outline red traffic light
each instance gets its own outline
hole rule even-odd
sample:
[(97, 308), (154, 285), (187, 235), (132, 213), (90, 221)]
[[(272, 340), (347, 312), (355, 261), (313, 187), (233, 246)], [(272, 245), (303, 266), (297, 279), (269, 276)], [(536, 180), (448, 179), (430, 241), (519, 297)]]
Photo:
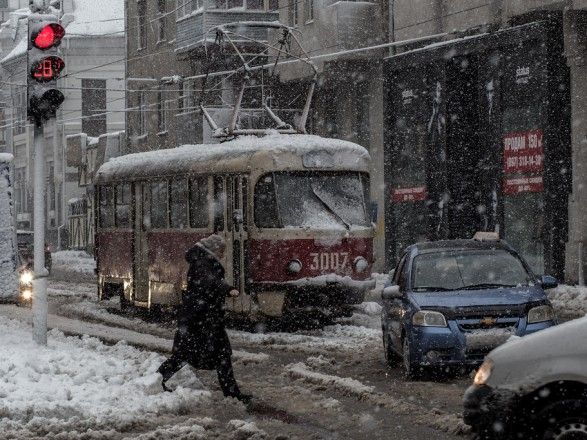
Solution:
[(31, 67), (31, 77), (40, 82), (48, 82), (57, 79), (60, 75), (65, 66), (64, 62), (61, 58), (54, 56), (49, 56), (38, 61), (34, 63)]
[(37, 48), (42, 50), (46, 50), (51, 48), (60, 44), (61, 40), (65, 34), (65, 30), (60, 24), (56, 23), (51, 23), (44, 26), (37, 32), (32, 34), (32, 44)]

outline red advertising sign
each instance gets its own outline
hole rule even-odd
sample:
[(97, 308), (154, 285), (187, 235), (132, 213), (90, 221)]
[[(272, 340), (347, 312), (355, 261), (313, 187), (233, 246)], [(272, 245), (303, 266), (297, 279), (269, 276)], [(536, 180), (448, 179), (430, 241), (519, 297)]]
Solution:
[(405, 202), (422, 201), (426, 200), (427, 196), (426, 186), (418, 186), (420, 187), (404, 188), (396, 188), (392, 190), (392, 201), (398, 203)]
[(509, 178), (504, 179), (504, 183), (503, 190), (504, 194), (509, 195), (513, 195), (523, 193), (531, 193), (542, 192), (544, 187), (543, 182), (543, 176), (533, 176), (531, 177)]
[(504, 173), (508, 174), (512, 174), (542, 171), (544, 158), (543, 142), (543, 134), (542, 130), (538, 129), (525, 132), (518, 132), (505, 134), (503, 139), (504, 145)]

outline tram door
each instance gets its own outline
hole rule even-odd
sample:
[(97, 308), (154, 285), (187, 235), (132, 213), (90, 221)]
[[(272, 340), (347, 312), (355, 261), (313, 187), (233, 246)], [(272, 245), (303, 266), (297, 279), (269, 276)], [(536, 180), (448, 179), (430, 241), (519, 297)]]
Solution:
[(148, 252), (147, 231), (150, 224), (150, 187), (148, 183), (137, 183), (134, 188), (135, 192), (134, 197), (135, 202), (134, 211), (134, 234), (133, 277), (133, 290), (134, 300), (137, 305), (147, 306), (149, 298), (149, 269)]
[(231, 258), (230, 270), (232, 275), (232, 282), (235, 288), (239, 290), (241, 294), (238, 298), (229, 301), (231, 308), (234, 312), (249, 312), (251, 307), (250, 295), (247, 294), (246, 284), (246, 270), (247, 244), (248, 233), (247, 230), (248, 212), (247, 208), (248, 178), (245, 176), (229, 176), (227, 179), (227, 209), (228, 237), (232, 242), (232, 255), (227, 255), (227, 258)]

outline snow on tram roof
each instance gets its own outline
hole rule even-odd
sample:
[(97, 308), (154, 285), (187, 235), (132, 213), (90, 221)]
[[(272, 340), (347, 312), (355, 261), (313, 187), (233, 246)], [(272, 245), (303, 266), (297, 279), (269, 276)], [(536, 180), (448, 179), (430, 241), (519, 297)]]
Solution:
[[(284, 154), (289, 153), (299, 160), (299, 167), (304, 166), (314, 168), (342, 167), (364, 171), (368, 171), (369, 154), (365, 148), (357, 144), (343, 140), (326, 138), (313, 135), (298, 135), (270, 134), (264, 137), (244, 136), (221, 144), (206, 144), (186, 145), (175, 148), (130, 154), (111, 159), (100, 167), (96, 176), (96, 184), (117, 180), (131, 179), (157, 175), (162, 176), (180, 172), (195, 171), (203, 167), (208, 171), (236, 171), (261, 166), (263, 160), (273, 160), (273, 166), (285, 169), (294, 164), (290, 161), (283, 161)], [(326, 152), (327, 158), (319, 155)]]

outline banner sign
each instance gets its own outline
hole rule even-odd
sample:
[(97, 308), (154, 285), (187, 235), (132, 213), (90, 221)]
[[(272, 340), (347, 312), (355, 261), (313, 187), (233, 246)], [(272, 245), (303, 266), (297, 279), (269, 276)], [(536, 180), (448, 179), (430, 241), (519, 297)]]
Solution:
[(392, 201), (397, 203), (418, 201), (422, 201), (426, 200), (427, 196), (426, 186), (418, 186), (420, 187), (404, 188), (397, 188), (392, 190)]
[(538, 129), (525, 132), (518, 132), (505, 134), (503, 139), (504, 147), (503, 155), (504, 165), (504, 174), (513, 174), (533, 172), (539, 172), (543, 170), (544, 157), (543, 142), (543, 134), (542, 130)]
[(542, 192), (544, 188), (542, 176), (534, 176), (532, 177), (508, 178), (504, 178), (504, 183), (503, 190), (504, 194), (509, 195), (513, 195), (521, 193), (531, 193)]

